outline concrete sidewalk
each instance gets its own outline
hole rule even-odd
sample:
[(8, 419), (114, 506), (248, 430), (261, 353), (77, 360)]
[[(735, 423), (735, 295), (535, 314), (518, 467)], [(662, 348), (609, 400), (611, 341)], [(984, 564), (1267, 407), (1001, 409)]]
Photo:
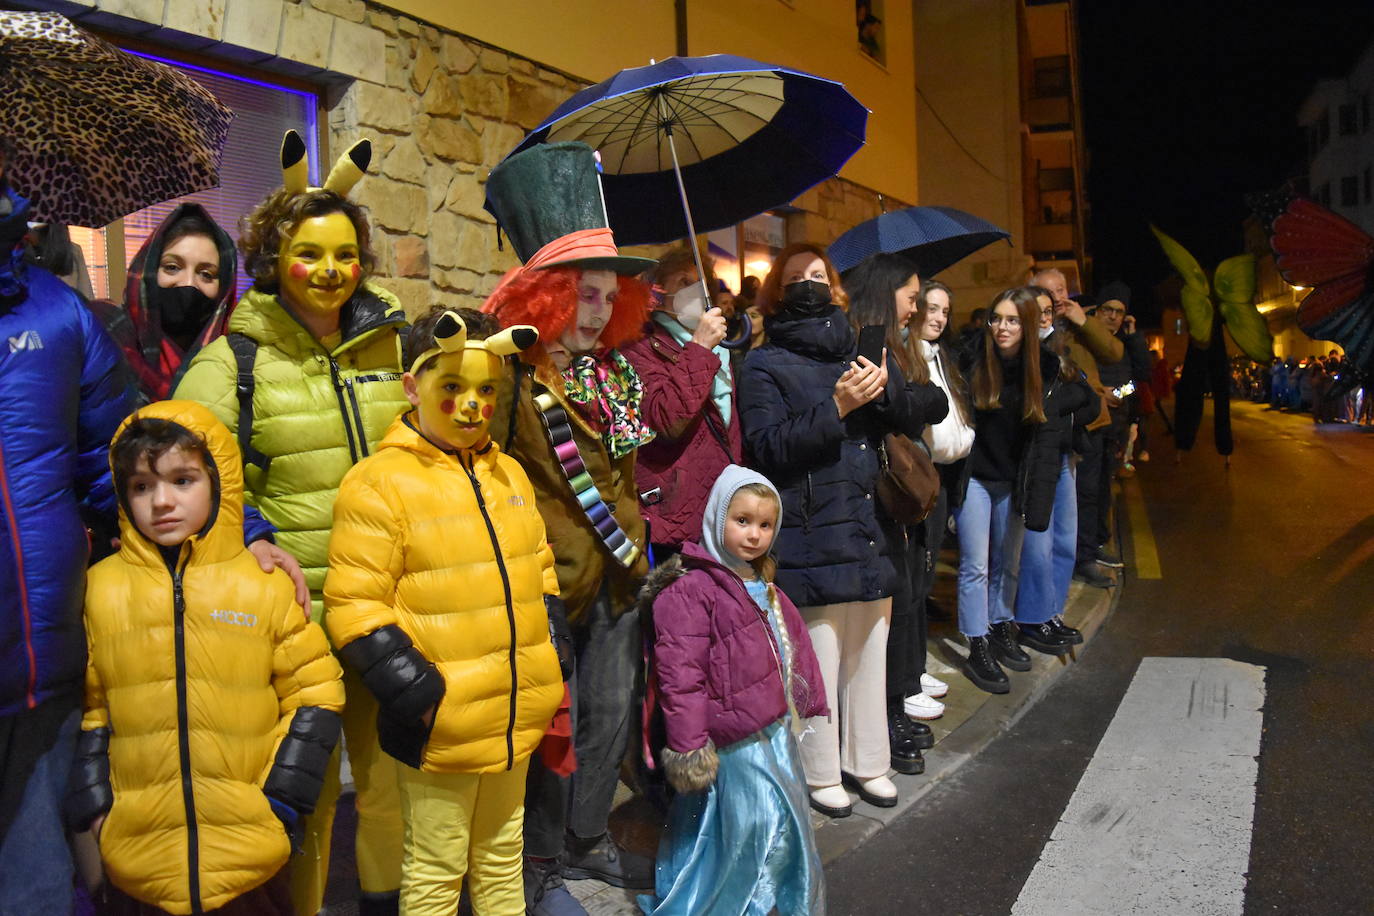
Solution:
[[(1072, 656), (1059, 659), (1032, 651), (1033, 668), (1027, 673), (1008, 672), (1012, 688), (1008, 694), (995, 696), (981, 691), (965, 678), (959, 668), (967, 653), (954, 621), (931, 621), (928, 643), (928, 672), (950, 684), (944, 717), (929, 723), (936, 740), (935, 748), (925, 751), (926, 772), (916, 776), (893, 774), (900, 798), (895, 808), (878, 808), (864, 803), (851, 793), (855, 808), (850, 818), (832, 819), (811, 812), (822, 861), (828, 864), (857, 846), (902, 815), (1019, 718), (1073, 662)], [(611, 823), (611, 831), (625, 847), (651, 856), (656, 850), (662, 820), (651, 806), (622, 785)], [(1089, 644), (1116, 602), (1119, 588), (1096, 589), (1074, 581), (1064, 616), (1067, 623), (1083, 631), (1085, 642), (1077, 651)], [(636, 893), (588, 880), (567, 882), (570, 889), (592, 916), (626, 916), (641, 913), (635, 902)], [(942, 562), (934, 596), (946, 608), (955, 608), (954, 569)]]

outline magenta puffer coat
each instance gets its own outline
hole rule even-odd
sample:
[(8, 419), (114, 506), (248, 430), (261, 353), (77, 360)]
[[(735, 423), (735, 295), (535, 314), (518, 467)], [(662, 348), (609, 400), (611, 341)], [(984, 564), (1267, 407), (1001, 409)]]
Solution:
[[(651, 605), (655, 636), (653, 665), (658, 680), (659, 702), (665, 718), (667, 747), (683, 754), (704, 747), (709, 739), (718, 748), (726, 747), (781, 719), (788, 712), (781, 672), (780, 651), (764, 613), (748, 594), (739, 576), (715, 561), (696, 543), (688, 542), (679, 555), (653, 571), (641, 591), (640, 608)], [(793, 696), (798, 716), (806, 718), (828, 714), (824, 682), (805, 625), (793, 603), (779, 590), (776, 597), (793, 646)]]
[(695, 343), (678, 344), (662, 326), (650, 322), (644, 338), (621, 349), (640, 377), (644, 390), (641, 408), (644, 421), (658, 434), (654, 440), (637, 451), (636, 479), (642, 516), (649, 522), (652, 542), (679, 545), (699, 535), (702, 516), (712, 484), (727, 465), (741, 463), (741, 436), (737, 409), (726, 424), (712, 397), (713, 379), (721, 367), (717, 354)]

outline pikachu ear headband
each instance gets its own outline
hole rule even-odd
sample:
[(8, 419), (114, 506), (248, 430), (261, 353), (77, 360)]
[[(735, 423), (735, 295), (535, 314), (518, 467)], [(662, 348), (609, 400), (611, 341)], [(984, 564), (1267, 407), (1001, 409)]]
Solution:
[(461, 352), (466, 349), (483, 350), (498, 357), (513, 355), (529, 348), (538, 341), (539, 334), (536, 328), (526, 325), (513, 325), (497, 334), (482, 340), (469, 340), (465, 323), (459, 314), (447, 309), (437, 321), (434, 328), (434, 346), (420, 354), (412, 363), (409, 370), (412, 376), (429, 359), (443, 353)]
[[(353, 187), (364, 175), (371, 158), (371, 141), (365, 138), (357, 141), (337, 159), (322, 188), (334, 192), (345, 198)], [(305, 142), (295, 130), (288, 130), (284, 136), (281, 148), (281, 163), (284, 189), (296, 195), (311, 190), (308, 186), (308, 174), (309, 164)]]

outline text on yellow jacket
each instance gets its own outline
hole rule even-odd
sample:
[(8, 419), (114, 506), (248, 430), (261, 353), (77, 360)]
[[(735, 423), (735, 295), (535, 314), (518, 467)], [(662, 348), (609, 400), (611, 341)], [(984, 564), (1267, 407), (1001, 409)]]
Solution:
[(182, 401), (165, 401), (146, 406), (124, 421), (114, 440), (136, 416), (170, 420), (204, 437), (218, 473), (215, 504), (206, 530), (182, 543), (174, 562), (137, 530), (120, 500), (121, 550), (89, 570), (84, 613), (88, 654), (82, 733), (66, 811), (69, 825), (80, 830), (108, 811), (98, 838), (108, 879), (129, 895), (177, 915), (216, 908), (266, 882), (287, 862), (290, 847), (287, 833), (268, 798), (297, 815), (312, 812), (339, 731), (344, 695), (340, 669), (319, 626), (305, 620), (285, 573), (264, 574), (242, 543), (242, 475), (238, 448), (227, 429), (202, 405)]
[[(556, 600), (559, 582), (532, 486), (520, 464), (489, 441), (483, 449), (449, 451), (420, 434), (413, 411), (397, 418), (375, 452), (346, 475), (336, 498), (325, 589), (325, 624), (344, 661), (356, 668), (381, 705), (378, 726), (382, 748), (406, 764), (432, 773), (491, 773), (510, 769), (537, 747), (563, 697), (563, 681), (551, 639), (546, 597)], [(422, 724), (423, 713), (438, 703), (431, 729)]]

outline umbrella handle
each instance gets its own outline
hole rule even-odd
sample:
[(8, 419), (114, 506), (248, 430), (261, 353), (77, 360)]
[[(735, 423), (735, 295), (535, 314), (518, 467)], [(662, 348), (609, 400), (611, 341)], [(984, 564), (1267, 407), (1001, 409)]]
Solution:
[(752, 320), (746, 313), (738, 313), (730, 323), (737, 323), (740, 331), (734, 336), (721, 341), (721, 346), (729, 350), (747, 349), (752, 338)]

